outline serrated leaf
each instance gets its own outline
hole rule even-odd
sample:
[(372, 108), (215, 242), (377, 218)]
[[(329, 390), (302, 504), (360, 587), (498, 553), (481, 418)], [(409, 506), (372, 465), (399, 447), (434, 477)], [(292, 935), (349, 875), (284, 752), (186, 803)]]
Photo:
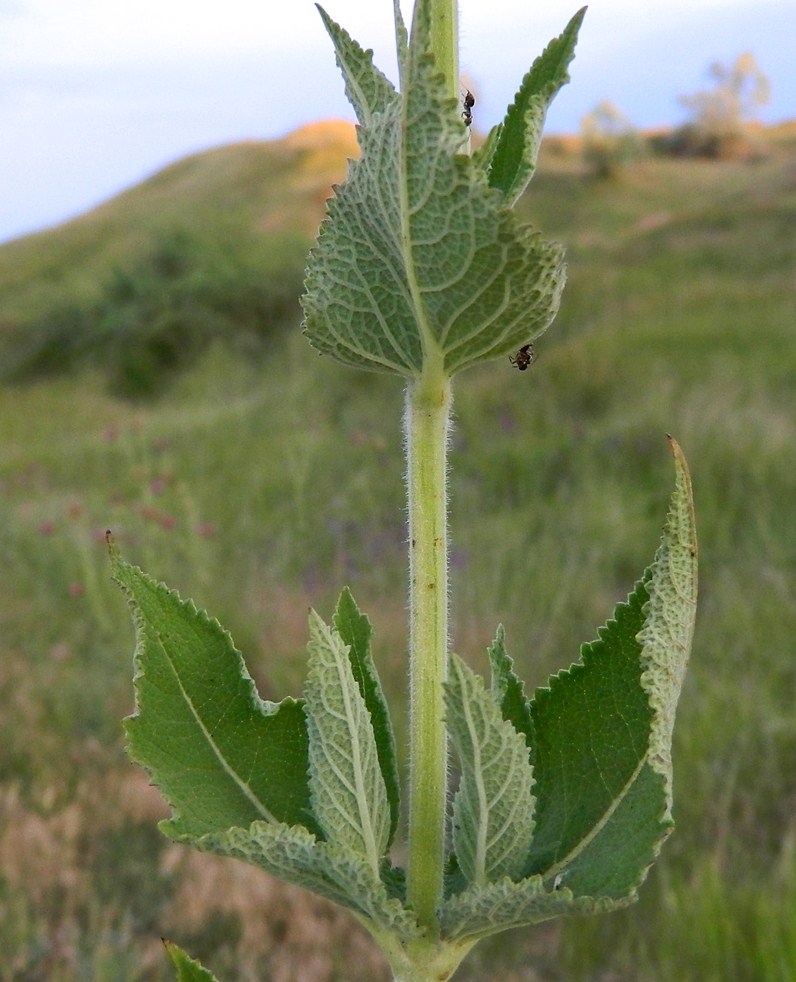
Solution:
[(474, 149), (471, 155), (473, 161), (475, 165), (485, 172), (487, 172), (495, 152), (502, 129), (502, 122), (492, 127), (483, 142), (478, 147)]
[(398, 99), (394, 86), (373, 64), (373, 50), (365, 50), (338, 24), (332, 20), (320, 5), (315, 4), (335, 47), (336, 59), (344, 77), (346, 96), (354, 109), (360, 124), (366, 124), (374, 113), (384, 112), (388, 105)]
[(524, 692), (524, 684), (513, 670), (513, 662), (506, 652), (504, 627), (500, 624), (494, 641), (487, 651), (491, 667), (491, 687), (493, 695), (500, 707), (503, 718), (510, 721), (516, 730), (523, 735), (530, 754), (530, 761), (533, 766), (533, 724), (528, 701)]
[(277, 704), (261, 700), (239, 652), (218, 622), (119, 557), (114, 548), (112, 555), (113, 575), (126, 594), (132, 608), (136, 630), (135, 671), (136, 713), (125, 721), (128, 751), (132, 759), (147, 769), (175, 813), (162, 827), (167, 834), (198, 833), (249, 823), (256, 819), (301, 823), (314, 830), (318, 829), (311, 810), (308, 777), (308, 740), (303, 703), (289, 698)]
[[(536, 737), (537, 827), (529, 858), (529, 871), (544, 873), (550, 882), (557, 877), (577, 893), (622, 896), (635, 890), (665, 834), (663, 784), (646, 762), (652, 714), (641, 682), (640, 648), (635, 638), (643, 623), (643, 607), (647, 599), (648, 572), (625, 604), (618, 605), (612, 620), (598, 632), (598, 640), (582, 647), (580, 663), (550, 679), (549, 688), (538, 690), (531, 705)], [(590, 868), (594, 875), (583, 878)]]
[(184, 950), (172, 942), (164, 939), (163, 943), (170, 958), (177, 971), (176, 977), (178, 982), (217, 982), (216, 977), (196, 960), (189, 957)]
[(562, 247), (519, 225), (500, 194), (489, 188), (482, 170), (460, 151), (464, 132), (456, 99), (450, 98), (430, 56), (413, 41), (409, 52), (405, 90), (359, 128), (361, 157), (351, 164), (346, 182), (337, 188), (308, 263), (303, 304), (305, 334), (317, 349), (346, 364), (415, 378), (430, 364), (450, 375), (480, 360), (511, 352), (543, 332), (555, 316), (565, 276)]
[(644, 625), (636, 640), (642, 645), (642, 662), (644, 666), (642, 684), (648, 693), (653, 711), (653, 727), (650, 742), (650, 759), (652, 766), (664, 776), (667, 786), (667, 796), (671, 794), (671, 750), (675, 713), (691, 650), (696, 613), (698, 552), (691, 481), (687, 463), (680, 447), (673, 438), (669, 437), (676, 464), (676, 488), (671, 500), (666, 526), (653, 568), (656, 572), (651, 581)]
[(445, 700), (449, 733), (460, 763), (461, 780), (453, 802), (453, 845), (459, 866), (469, 881), (482, 886), (505, 875), (516, 876), (522, 871), (533, 832), (534, 799), (532, 793), (533, 775), (524, 738), (501, 716), (499, 707), (492, 694), (460, 658), (454, 655), (451, 659), (449, 680), (446, 684)]
[(574, 56), (578, 33), (586, 11), (585, 6), (572, 18), (562, 34), (551, 42), (524, 78), (512, 104), (509, 108), (489, 158), (488, 175), (489, 185), (501, 191), (508, 204), (513, 204), (526, 188), (534, 173), (547, 110), (560, 88), (569, 81), (568, 66)]
[(500, 881), (483, 887), (472, 886), (461, 893), (447, 898), (441, 907), (440, 920), (445, 937), (451, 939), (478, 939), (510, 928), (533, 924), (566, 914), (602, 913), (624, 906), (624, 902), (605, 899), (577, 898), (567, 889), (546, 889), (541, 875), (514, 882), (507, 877)]
[(310, 615), (309, 668), (305, 689), (305, 698), (309, 739), (310, 783), (313, 811), (327, 838), (365, 858), (377, 879), (381, 860), (387, 851), (391, 820), (386, 787), (382, 774), (371, 716), (353, 673), (348, 651), (337, 630), (328, 628), (313, 610)]
[(346, 588), (342, 592), (332, 621), (344, 644), (348, 646), (348, 654), (353, 674), (370, 715), (380, 767), (387, 794), (391, 817), (387, 849), (392, 842), (398, 823), (400, 811), (400, 786), (396, 755), (395, 739), (387, 703), (371, 653), (372, 626), (367, 616), (359, 610), (350, 591)]
[(661, 544), (653, 563), (626, 602), (618, 606), (613, 619), (599, 631), (598, 640), (583, 646), (580, 663), (550, 679), (549, 688), (538, 690), (530, 707), (534, 724), (537, 825), (526, 871), (543, 874), (547, 882), (569, 887), (575, 895), (619, 899), (632, 897), (671, 829), (671, 726), (691, 643), (696, 599), (696, 547), (690, 481), (682, 453), (674, 444), (677, 481)]
[(383, 930), (393, 932), (406, 940), (418, 936), (419, 930), (413, 915), (401, 905), (400, 901), (389, 896), (385, 885), (378, 876), (374, 878), (372, 869), (365, 859), (336, 844), (319, 841), (303, 828), (254, 822), (249, 829), (237, 828), (186, 840), (202, 850), (236, 858), (261, 868), (285, 881), (308, 889), (361, 915)]

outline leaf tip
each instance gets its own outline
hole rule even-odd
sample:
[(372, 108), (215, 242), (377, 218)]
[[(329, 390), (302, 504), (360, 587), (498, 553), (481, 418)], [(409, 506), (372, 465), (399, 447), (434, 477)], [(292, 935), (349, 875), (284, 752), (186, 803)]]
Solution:
[(329, 640), (332, 635), (331, 629), (314, 608), (310, 607), (308, 613), (309, 640), (310, 650), (314, 644), (321, 640)]
[(681, 447), (677, 440), (671, 433), (667, 432), (666, 437), (673, 454), (678, 461), (685, 462), (685, 457)]
[(120, 557), (120, 553), (112, 532), (110, 529), (106, 529), (105, 534), (105, 539), (106, 545), (109, 555), (112, 560), (118, 560)]

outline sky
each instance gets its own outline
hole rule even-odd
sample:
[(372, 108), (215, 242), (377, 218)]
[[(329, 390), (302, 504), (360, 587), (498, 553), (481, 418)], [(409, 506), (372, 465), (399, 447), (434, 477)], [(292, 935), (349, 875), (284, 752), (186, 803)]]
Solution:
[[(187, 154), (236, 141), (277, 139), (313, 120), (352, 117), (329, 41), (312, 0), (56, 0), (0, 0), (0, 242), (67, 221)], [(785, 0), (592, 0), (582, 29), (570, 85), (559, 94), (548, 116), (547, 133), (577, 132), (581, 118), (603, 100), (612, 101), (635, 125), (643, 128), (680, 123), (687, 117), (677, 97), (709, 87), (708, 66), (716, 61), (726, 64), (750, 50), (772, 83), (772, 100), (761, 116), (769, 123), (796, 117), (796, 2)], [(581, 0), (460, 0), (460, 66), (463, 79), (476, 95), (475, 125), (484, 131), (500, 120), (525, 71), (551, 38), (559, 34)], [(364, 47), (373, 47), (377, 66), (396, 79), (391, 0), (324, 0), (324, 6)], [(411, 2), (401, 0), (406, 20), (411, 18)]]

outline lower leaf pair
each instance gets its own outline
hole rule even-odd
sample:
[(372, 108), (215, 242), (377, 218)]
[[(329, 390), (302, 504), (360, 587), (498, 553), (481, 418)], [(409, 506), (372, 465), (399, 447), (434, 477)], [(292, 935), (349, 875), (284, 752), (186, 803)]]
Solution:
[[(451, 656), (446, 693), (447, 724), (462, 775), (452, 806), (451, 851), (434, 944), (468, 947), (485, 934), (565, 914), (608, 910), (630, 902), (671, 828), (671, 727), (691, 641), (696, 593), (696, 552), (689, 476), (682, 455), (674, 444), (678, 480), (659, 552), (627, 601), (581, 652), (581, 660), (527, 699), (507, 653), (502, 627), (490, 649), (490, 688), (456, 656)], [(219, 623), (123, 560), (111, 542), (113, 574), (129, 598), (136, 626), (136, 713), (126, 721), (130, 756), (149, 771), (174, 811), (161, 829), (173, 838), (205, 850), (239, 858), (348, 907), (385, 947), (404, 951), (424, 937), (406, 900), (403, 874), (387, 860), (399, 819), (399, 787), (394, 738), (387, 705), (371, 655), (371, 627), (346, 588), (342, 593), (330, 627), (311, 611), (308, 674), (303, 700), (285, 699), (277, 704), (261, 700), (239, 652)]]

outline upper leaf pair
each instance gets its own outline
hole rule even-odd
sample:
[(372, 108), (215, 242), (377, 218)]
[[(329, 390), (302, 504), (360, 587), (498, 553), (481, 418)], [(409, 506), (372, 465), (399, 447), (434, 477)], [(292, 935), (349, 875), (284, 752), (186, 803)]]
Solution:
[(337, 189), (309, 260), (303, 304), (306, 332), (313, 346), (347, 364), (416, 378), (428, 369), (450, 376), (475, 362), (514, 351), (546, 330), (555, 315), (565, 278), (562, 247), (518, 223), (510, 208), (532, 177), (546, 109), (565, 81), (583, 11), (576, 15), (560, 38), (552, 43), (526, 76), (502, 126), (495, 130), (477, 157), (464, 154), (465, 130), (457, 102), (449, 97), (430, 50), (427, 3), (417, 5), (409, 48), (399, 13), (395, 16), (403, 90), (399, 93), (372, 62), (372, 52), (365, 51), (321, 9), (345, 79), (346, 91), (359, 120), (360, 159), (351, 163), (347, 181)]

